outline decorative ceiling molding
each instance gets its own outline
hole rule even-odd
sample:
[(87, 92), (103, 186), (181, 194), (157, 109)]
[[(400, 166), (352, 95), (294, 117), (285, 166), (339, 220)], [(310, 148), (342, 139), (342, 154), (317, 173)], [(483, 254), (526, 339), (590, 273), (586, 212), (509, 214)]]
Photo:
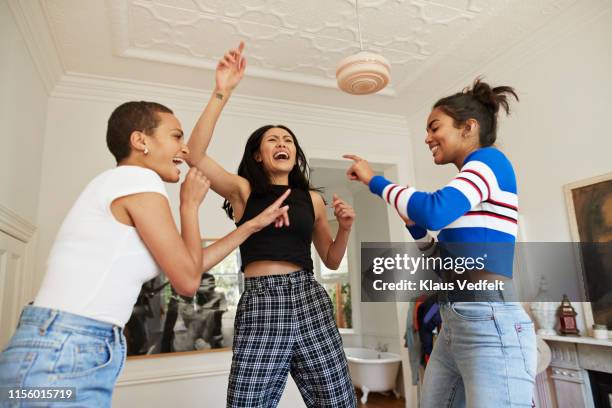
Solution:
[(507, 2), (493, 3), (486, 11), (487, 18), (475, 19), (466, 30), (461, 31), (424, 65), (410, 78), (396, 87), (399, 94), (409, 88), (413, 89), (416, 82), (437, 85), (442, 83), (435, 78), (449, 78), (454, 81), (476, 71), (486, 63), (513, 48), (516, 43), (522, 41), (529, 43), (530, 39), (543, 27), (552, 22), (561, 14), (572, 6), (578, 3), (588, 3), (592, 0), (516, 0)]
[[(541, 28), (533, 36), (517, 41), (508, 51), (493, 56), (481, 67), (480, 72), (494, 65), (501, 68), (502, 72), (513, 72), (547, 51), (591, 22), (612, 10), (612, 0), (580, 0), (560, 13), (557, 17)], [(478, 71), (474, 70), (468, 76), (474, 76)]]
[[(129, 48), (122, 51), (119, 55), (125, 57), (173, 64), (213, 70), (216, 68), (216, 62), (211, 60), (204, 60), (188, 56), (173, 55), (162, 52), (144, 50), (133, 48)], [(254, 77), (274, 80), (335, 89), (337, 88), (337, 84), (335, 80), (310, 75), (306, 75), (280, 71), (254, 66), (249, 66), (248, 71), (248, 75)], [(378, 92), (377, 95), (390, 96), (392, 97), (397, 95), (396, 91), (392, 88), (387, 88)]]
[[(213, 3), (211, 7), (203, 2), (179, 2), (171, 1), (151, 2), (140, 0), (107, 0), (110, 12), (115, 52), (118, 56), (214, 70), (225, 49), (223, 44), (233, 44), (244, 38), (248, 41), (249, 76), (333, 89), (337, 88), (335, 77), (335, 64), (345, 56), (358, 51), (355, 27), (340, 27), (328, 22), (318, 27), (303, 27), (291, 23), (293, 16), (285, 15), (274, 9), (286, 2), (272, 1), (269, 5), (262, 2), (256, 5), (236, 3), (231, 6)], [(198, 33), (214, 35), (222, 32), (225, 39), (218, 44), (207, 43), (208, 49), (204, 51), (197, 40)], [(322, 34), (327, 30), (355, 38), (347, 39), (333, 38)], [(386, 96), (395, 96), (396, 92), (390, 87), (377, 93)], [(287, 47), (282, 47), (283, 42), (293, 51), (291, 57), (287, 58)], [(338, 18), (343, 21), (347, 17), (343, 15)], [(325, 46), (321, 41), (333, 43)], [(253, 29), (245, 31), (245, 25)], [(257, 34), (253, 30), (265, 31)], [(346, 2), (339, 2), (346, 8)], [(271, 50), (279, 50), (275, 55)], [(223, 11), (214, 11), (217, 7)]]
[[(338, 62), (358, 51), (357, 26), (353, 0), (289, 3), (283, 0), (236, 2), (173, 0), (146, 1), (142, 0), (107, 0), (110, 9), (116, 52), (123, 57), (213, 69), (228, 45), (246, 39), (248, 46), (250, 76), (335, 88), (334, 74)], [(393, 73), (392, 84), (384, 94), (400, 94), (416, 82), (423, 83), (442, 77), (452, 80), (462, 76), (486, 59), (529, 35), (578, 0), (437, 0), (379, 0), (361, 2), (362, 33), (367, 50), (384, 56), (391, 62)], [(217, 42), (205, 41), (213, 36), (222, 39)]]
[[(191, 1), (164, 0), (153, 2), (141, 0), (107, 0), (110, 11), (116, 53), (123, 57), (213, 69), (228, 45), (243, 39), (248, 42), (249, 74), (258, 77), (325, 87), (336, 88), (334, 77), (337, 63), (346, 57), (359, 51), (354, 1), (288, 3), (282, 0), (243, 2)], [(393, 83), (408, 84), (417, 79), (417, 75), (431, 65), (432, 57), (440, 54), (440, 49), (457, 40), (457, 33), (470, 33), (475, 21), (487, 20), (508, 2), (501, 0), (420, 1), (379, 0), (375, 2), (363, 2), (360, 8), (362, 32), (366, 50), (383, 55), (391, 62), (393, 69), (392, 85), (378, 94), (395, 95)], [(213, 36), (224, 39), (217, 42), (205, 41)], [(553, 0), (531, 0), (539, 3)]]
[[(406, 118), (402, 115), (381, 114), (341, 108), (235, 94), (224, 111), (224, 116), (252, 117), (260, 119), (268, 117), (272, 111), (279, 120), (323, 126), (359, 130), (366, 130), (389, 135), (406, 136), (408, 131)], [(168, 104), (171, 108), (195, 112), (200, 112), (212, 89), (205, 91), (166, 85), (130, 80), (87, 75), (75, 73), (67, 73), (56, 85), (51, 96), (57, 98), (61, 98), (119, 103), (129, 100), (144, 99), (159, 101)]]
[[(83, 77), (97, 78), (138, 77), (140, 73), (136, 58), (147, 59), (147, 78), (156, 88), (174, 67), (160, 63), (164, 76), (150, 74), (156, 72), (153, 61), (214, 69), (214, 62), (228, 46), (250, 34), (255, 40), (248, 44), (249, 76), (317, 86), (308, 90), (309, 101), (326, 101), (330, 95), (329, 86), (336, 86), (330, 72), (315, 67), (325, 66), (331, 69), (341, 57), (358, 50), (352, 0), (338, 0), (337, 10), (324, 7), (313, 9), (310, 2), (288, 2), (279, 0), (239, 2), (223, 2), (219, 0), (108, 0), (103, 3), (33, 0), (7, 0), (46, 88), (49, 94), (67, 71), (71, 79), (75, 77), (73, 66), (79, 61), (77, 70)], [(610, 7), (612, 0), (364, 0), (360, 5), (363, 32), (367, 47), (390, 58), (392, 63), (392, 87), (390, 94), (397, 93), (397, 103), (391, 99), (390, 111), (404, 111), (409, 118), (436, 98), (465, 85), (485, 69), (500, 67), (508, 71), (519, 67), (548, 49)], [(193, 38), (219, 38), (199, 44), (178, 27), (189, 27), (190, 18), (213, 18), (213, 22), (229, 31), (198, 31)], [(146, 17), (153, 6), (157, 15), (147, 20), (142, 17), (132, 43), (126, 22), (130, 21), (129, 4)], [(408, 18), (411, 34), (402, 33), (386, 36), (386, 32)], [(364, 111), (381, 99), (362, 99), (353, 105)], [(168, 47), (161, 42), (152, 45), (145, 42), (149, 30), (151, 42), (157, 36), (171, 40)], [(83, 38), (97, 41), (93, 55), (81, 43)], [(302, 54), (309, 62), (296, 67), (289, 57)], [(295, 101), (303, 98), (288, 85), (283, 85)], [(98, 36), (81, 33), (88, 21)], [(529, 17), (526, 21), (517, 20), (512, 7)], [(117, 53), (123, 52), (130, 58), (112, 56), (112, 45)], [(182, 85), (201, 86), (189, 77)], [(535, 20), (546, 21), (539, 26), (533, 26)], [(259, 88), (251, 85), (251, 96)], [(154, 23), (148, 31), (146, 20)], [(499, 48), (490, 48), (499, 39)], [(188, 39), (183, 45), (180, 33)], [(101, 22), (91, 20), (95, 14)], [(291, 49), (289, 56), (282, 54)], [(198, 6), (197, 14), (191, 10)]]
[(415, 93), (415, 97), (407, 105), (409, 123), (414, 115), (418, 114), (424, 109), (428, 109), (436, 98), (456, 92), (472, 82), (475, 78), (483, 73), (492, 71), (506, 73), (516, 71), (584, 27), (595, 19), (612, 11), (612, 0), (577, 0), (569, 7), (565, 8), (559, 15), (532, 35), (514, 43), (513, 46), (501, 53), (493, 54), (478, 67), (470, 70), (457, 80), (452, 83), (432, 83), (430, 87), (420, 93)]
[(30, 52), (32, 58), (47, 92), (50, 95), (55, 85), (59, 80), (63, 74), (64, 70), (59, 53), (50, 30), (48, 21), (43, 8), (39, 0), (31, 0), (27, 1), (15, 0), (8, 0), (8, 4), (16, 21), (18, 27)]

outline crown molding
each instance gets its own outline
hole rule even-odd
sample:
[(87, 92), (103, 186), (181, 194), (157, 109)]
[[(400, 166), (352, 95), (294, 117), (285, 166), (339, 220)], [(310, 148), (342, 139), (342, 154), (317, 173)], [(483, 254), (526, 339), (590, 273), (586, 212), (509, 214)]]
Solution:
[[(257, 119), (268, 118), (273, 114), (275, 119), (289, 122), (373, 132), (401, 136), (407, 135), (408, 130), (406, 118), (402, 115), (383, 114), (283, 100), (234, 94), (231, 101), (224, 110), (224, 116), (252, 117)], [(87, 75), (68, 71), (55, 86), (51, 96), (57, 98), (118, 103), (128, 100), (143, 99), (162, 101), (173, 108), (194, 112), (201, 112), (212, 90), (196, 90), (189, 88), (133, 80)]]
[[(108, 5), (112, 16), (111, 21), (112, 26), (114, 50), (118, 56), (156, 62), (160, 62), (182, 66), (187, 66), (215, 71), (218, 61), (189, 55), (180, 55), (152, 49), (145, 49), (133, 46), (129, 40), (129, 32), (130, 22), (128, 17), (130, 12), (127, 2), (123, 1), (109, 1)], [(287, 71), (251, 66), (248, 71), (249, 76), (253, 77), (326, 88), (337, 89), (337, 83), (335, 79)], [(390, 85), (376, 94), (393, 98), (397, 95), (395, 91)]]
[(38, 71), (47, 93), (51, 94), (55, 85), (60, 79), (64, 73), (64, 69), (62, 65), (58, 50), (54, 41), (41, 0), (29, 0), (25, 1), (17, 0), (8, 0), (8, 4), (26, 44), (35, 65)]
[[(153, 50), (145, 50), (134, 48), (125, 48), (118, 52), (118, 56), (157, 62), (162, 62), (182, 66), (187, 66), (197, 68), (202, 68), (213, 71), (216, 69), (217, 63), (216, 61), (189, 56), (171, 55), (166, 53)], [(312, 75), (308, 75), (253, 66), (248, 69), (249, 76), (253, 77), (319, 87), (334, 89), (338, 88), (336, 80), (328, 78), (323, 78)], [(375, 94), (390, 97), (396, 97), (397, 93), (392, 86), (388, 86)]]
[(441, 88), (431, 87), (427, 95), (422, 95), (417, 99), (429, 102), (412, 106), (407, 115), (408, 121), (425, 109), (429, 109), (432, 102), (442, 95), (451, 94), (464, 87), (484, 72), (510, 73), (519, 69), (535, 59), (612, 9), (612, 0), (579, 0), (532, 35), (519, 41), (506, 51), (492, 57), (478, 68), (470, 71), (452, 85)]
[[(567, 9), (563, 13), (540, 29), (532, 37), (521, 40), (506, 52), (494, 57), (479, 70), (488, 70), (494, 66), (504, 73), (514, 71), (524, 66), (539, 56), (582, 29), (590, 23), (604, 15), (612, 9), (612, 0), (579, 0)], [(470, 73), (474, 75), (477, 71)]]
[[(451, 92), (463, 86), (485, 70), (495, 70), (499, 72), (511, 72), (525, 65), (587, 24), (610, 9), (612, 5), (612, 0), (578, 0), (535, 33), (513, 45), (508, 51), (492, 56), (477, 69), (472, 70), (450, 85), (439, 85), (435, 84), (411, 95), (409, 99), (402, 98), (401, 88), (384, 90), (398, 97), (397, 102), (406, 105), (406, 119), (410, 120), (415, 114), (428, 107), (428, 102), (437, 96)], [(7, 0), (18, 27), (21, 32), (48, 94), (76, 96), (84, 92), (82, 79), (87, 77), (101, 86), (94, 91), (98, 95), (85, 96), (86, 99), (110, 100), (117, 101), (118, 97), (112, 98), (110, 93), (117, 91), (99, 82), (102, 77), (98, 77), (66, 72), (61, 61), (61, 56), (48, 22), (43, 0)], [(311, 110), (307, 107), (318, 106), (275, 100), (272, 105), (279, 106), (299, 122), (313, 123), (300, 111), (304, 107), (308, 108), (306, 114), (320, 112), (325, 120), (319, 124), (330, 126), (347, 126), (351, 128), (360, 128), (362, 124), (369, 129), (381, 126), (385, 131), (405, 133), (405, 123), (399, 124), (398, 115), (377, 115), (331, 107), (319, 106)], [(190, 110), (199, 110), (201, 106), (201, 92), (196, 101), (193, 97), (197, 92), (183, 88), (165, 86), (157, 84), (149, 84), (164, 91), (157, 93), (149, 90), (148, 95), (163, 97), (173, 95), (172, 102), (179, 102), (173, 106), (186, 106)], [(228, 112), (242, 110), (244, 114), (263, 112), (255, 106), (240, 107), (239, 99), (245, 101), (244, 105), (267, 101), (263, 99), (236, 95)], [(274, 73), (261, 71), (257, 74), (263, 78), (304, 83), (317, 86), (331, 86), (331, 82), (326, 84), (309, 82), (306, 78), (293, 78), (294, 73), (286, 73), (292, 77), (280, 77)], [(120, 45), (116, 52), (131, 52), (135, 51)], [(130, 84), (136, 81), (126, 81), (112, 78), (106, 80)], [(63, 90), (54, 93), (56, 85), (61, 85)], [(341, 123), (334, 122), (330, 117), (334, 117), (334, 112)], [(120, 90), (120, 94), (126, 94), (125, 90)], [(81, 80), (73, 80), (76, 75)], [(109, 95), (104, 97), (107, 88)], [(374, 126), (368, 123), (373, 119)], [(200, 66), (206, 62), (199, 61)], [(141, 55), (134, 57), (147, 58)]]
[(37, 228), (31, 223), (6, 206), (0, 204), (0, 230), (25, 243), (28, 243), (33, 236)]

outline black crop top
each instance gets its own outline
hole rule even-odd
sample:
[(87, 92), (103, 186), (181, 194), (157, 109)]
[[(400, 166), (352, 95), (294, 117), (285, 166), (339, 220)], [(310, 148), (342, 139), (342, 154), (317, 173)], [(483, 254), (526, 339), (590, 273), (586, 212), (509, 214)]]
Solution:
[[(253, 234), (240, 245), (242, 272), (248, 264), (254, 261), (266, 260), (290, 262), (301, 266), (307, 270), (312, 271), (313, 265), (310, 251), (315, 218), (313, 203), (309, 192), (294, 187), (283, 205), (289, 205), (288, 215), (290, 223), (289, 227), (276, 228), (273, 223)], [(252, 192), (248, 198), (242, 218), (236, 225), (238, 226), (255, 217), (259, 214), (285, 192), (288, 186), (280, 185), (272, 185), (272, 193), (258, 193)]]

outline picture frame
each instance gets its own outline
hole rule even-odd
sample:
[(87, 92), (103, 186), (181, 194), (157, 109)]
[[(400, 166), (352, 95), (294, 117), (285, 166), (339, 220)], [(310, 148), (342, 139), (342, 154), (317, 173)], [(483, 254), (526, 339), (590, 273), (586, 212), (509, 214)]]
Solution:
[[(243, 289), (239, 249), (237, 248), (223, 260), (210, 270), (202, 274), (200, 287), (193, 297), (184, 297), (176, 293), (163, 273), (143, 285), (129, 320), (124, 329), (127, 345), (129, 359), (164, 356), (179, 353), (192, 353), (231, 350), (233, 339), (233, 326), (236, 307)], [(202, 241), (202, 247), (210, 246), (218, 239), (205, 237)]]
[(609, 337), (612, 335), (612, 273), (606, 273), (606, 268), (612, 268), (612, 259), (609, 259), (612, 245), (612, 172), (567, 184), (564, 187), (571, 236), (573, 242), (582, 244), (575, 244), (577, 265), (581, 273), (580, 279), (585, 295), (591, 302), (584, 302), (583, 306), (585, 322), (588, 332), (592, 331), (593, 324), (607, 324)]

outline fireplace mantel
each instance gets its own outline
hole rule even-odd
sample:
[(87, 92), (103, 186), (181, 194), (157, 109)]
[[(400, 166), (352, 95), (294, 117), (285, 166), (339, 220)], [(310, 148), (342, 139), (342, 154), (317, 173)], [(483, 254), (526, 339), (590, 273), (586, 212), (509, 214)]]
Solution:
[(559, 342), (566, 342), (580, 344), (587, 344), (597, 346), (612, 347), (612, 339), (602, 340), (591, 337), (585, 336), (572, 336), (550, 335), (539, 335), (537, 336), (548, 342), (552, 341)]
[(610, 347), (612, 347), (612, 340), (600, 340), (589, 337), (545, 335), (539, 337), (546, 341), (551, 349), (551, 362), (548, 371), (554, 386), (552, 391), (556, 396), (556, 400), (559, 408), (572, 407), (594, 407), (593, 399), (587, 370), (612, 373), (612, 355)]

